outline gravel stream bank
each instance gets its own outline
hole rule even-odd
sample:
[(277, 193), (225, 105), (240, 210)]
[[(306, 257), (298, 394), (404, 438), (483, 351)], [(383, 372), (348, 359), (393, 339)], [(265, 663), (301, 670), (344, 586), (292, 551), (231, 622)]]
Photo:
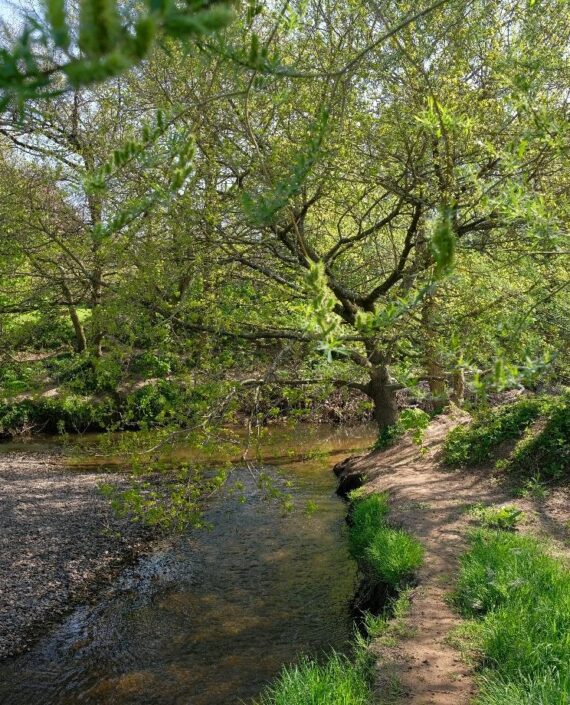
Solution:
[(74, 470), (63, 467), (57, 455), (18, 453), (0, 453), (0, 659), (25, 650), (40, 632), (59, 619), (74, 603), (91, 598), (98, 589), (116, 575), (119, 568), (140, 553), (150, 539), (148, 532), (128, 522), (115, 517), (97, 487), (102, 480), (116, 482), (121, 480), (120, 475)]

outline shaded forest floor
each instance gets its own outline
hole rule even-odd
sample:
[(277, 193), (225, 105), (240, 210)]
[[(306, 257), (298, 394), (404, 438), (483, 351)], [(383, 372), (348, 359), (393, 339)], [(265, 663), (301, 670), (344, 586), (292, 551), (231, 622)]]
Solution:
[(476, 522), (468, 510), (478, 503), (496, 506), (513, 504), (524, 511), (524, 519), (518, 531), (532, 533), (548, 540), (556, 553), (570, 557), (570, 488), (551, 489), (543, 499), (513, 497), (513, 483), (488, 467), (450, 472), (441, 466), (442, 441), (453, 426), (468, 419), (462, 415), (452, 417), (439, 417), (429, 427), (421, 448), (407, 438), (391, 449), (353, 458), (345, 464), (340, 480), (345, 482), (356, 476), (364, 478), (366, 492), (389, 492), (392, 523), (400, 526), (419, 538), (425, 549), (425, 562), (418, 575), (418, 585), (413, 590), (410, 610), (399, 630), (399, 639), (380, 638), (373, 641), (371, 647), (377, 666), (376, 686), (380, 702), (404, 702), (408, 705), (465, 705), (473, 698), (475, 687), (472, 667), (464, 661), (453, 645), (453, 631), (462, 621), (449, 604), (449, 597), (458, 571), (459, 557), (464, 550), (466, 533)]

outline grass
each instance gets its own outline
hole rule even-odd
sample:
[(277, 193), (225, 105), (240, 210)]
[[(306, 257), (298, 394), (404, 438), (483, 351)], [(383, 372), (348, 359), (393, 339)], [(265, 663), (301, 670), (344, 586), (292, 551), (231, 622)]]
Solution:
[(353, 499), (351, 515), (351, 525), (349, 533), (349, 546), (351, 554), (357, 561), (363, 561), (366, 549), (370, 545), (377, 530), (386, 525), (386, 521), (389, 510), (389, 502), (387, 493), (373, 494), (363, 497), (351, 493), (351, 499)]
[(463, 558), (454, 600), (463, 615), (474, 620), (471, 635), (474, 651), (480, 654), (481, 676), (481, 690), (477, 701), (478, 705), (495, 705), (506, 703), (510, 705), (568, 705), (570, 700), (570, 572), (559, 562), (549, 556), (535, 539), (506, 532), (481, 529), (471, 533), (469, 550)]
[(371, 691), (367, 669), (357, 660), (353, 663), (347, 657), (334, 653), (325, 663), (321, 664), (311, 659), (307, 659), (296, 665), (284, 668), (275, 683), (268, 687), (257, 702), (257, 705), (367, 705), (371, 698)]
[(404, 588), (397, 597), (390, 601), (385, 610), (379, 615), (375, 615), (369, 612), (364, 613), (363, 624), (368, 637), (379, 641), (385, 646), (392, 646), (396, 644), (399, 639), (413, 637), (416, 632), (413, 626), (409, 625), (406, 619), (409, 613), (411, 605), (411, 588)]
[(389, 506), (387, 493), (372, 494), (355, 502), (351, 517), (352, 523), (349, 533), (349, 545), (352, 556), (366, 567), (376, 579), (394, 588), (401, 587), (422, 564), (424, 551), (419, 541), (401, 529), (391, 527), (387, 521)]
[(386, 526), (377, 530), (371, 543), (365, 551), (365, 560), (376, 576), (386, 583), (392, 586), (398, 586), (409, 579), (422, 564), (424, 551), (419, 541), (403, 530)]

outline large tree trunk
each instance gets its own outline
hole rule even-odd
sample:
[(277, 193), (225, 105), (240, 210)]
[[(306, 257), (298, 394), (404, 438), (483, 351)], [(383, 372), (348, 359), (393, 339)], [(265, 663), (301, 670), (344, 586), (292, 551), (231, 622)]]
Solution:
[(373, 410), (374, 418), (380, 430), (397, 423), (398, 417), (398, 408), (396, 398), (396, 392), (397, 386), (391, 380), (387, 367), (375, 368), (371, 373), (371, 379), (365, 388), (367, 394), (372, 400), (374, 405)]

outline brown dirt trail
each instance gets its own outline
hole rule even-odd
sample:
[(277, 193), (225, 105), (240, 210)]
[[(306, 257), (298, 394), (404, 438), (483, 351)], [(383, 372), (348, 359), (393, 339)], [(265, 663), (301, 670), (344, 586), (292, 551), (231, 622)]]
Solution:
[[(369, 492), (389, 491), (391, 508), (391, 521), (419, 538), (425, 549), (425, 562), (418, 576), (418, 585), (413, 592), (410, 612), (405, 621), (404, 635), (395, 646), (386, 646), (381, 639), (372, 642), (371, 648), (376, 659), (378, 676), (376, 686), (379, 703), (404, 702), (408, 705), (465, 705), (471, 701), (475, 692), (473, 674), (448, 641), (449, 633), (462, 622), (447, 603), (458, 569), (458, 559), (465, 547), (465, 533), (472, 520), (466, 509), (475, 503), (496, 504), (513, 502), (512, 493), (495, 481), (489, 469), (475, 472), (448, 472), (440, 466), (441, 444), (452, 427), (469, 419), (465, 414), (437, 418), (428, 429), (421, 448), (406, 439), (391, 449), (344, 461), (340, 481), (354, 488), (360, 476)], [(556, 534), (568, 518), (568, 507), (563, 498), (553, 495), (550, 500), (537, 506), (530, 500), (516, 500), (517, 505), (529, 513), (532, 532)]]

